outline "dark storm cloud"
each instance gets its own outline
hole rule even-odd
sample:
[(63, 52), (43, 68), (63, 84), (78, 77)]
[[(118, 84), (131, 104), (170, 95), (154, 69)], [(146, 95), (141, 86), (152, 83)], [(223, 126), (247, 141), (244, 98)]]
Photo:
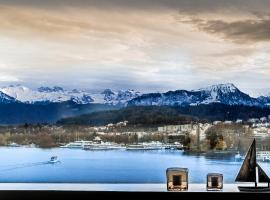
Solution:
[(211, 34), (215, 34), (229, 40), (240, 43), (251, 43), (256, 42), (269, 41), (270, 39), (270, 15), (266, 14), (261, 14), (256, 16), (260, 16), (260, 18), (244, 20), (229, 22), (222, 20), (211, 20), (193, 19), (185, 21), (185, 23), (195, 24), (200, 30), (207, 32)]
[(245, 42), (249, 43), (250, 42), (269, 41), (270, 39), (270, 21), (269, 19), (267, 20), (249, 20), (232, 22), (232, 23), (226, 22), (219, 20), (213, 21), (209, 21), (205, 24), (201, 25), (199, 27), (208, 32), (220, 35), (228, 39), (238, 42)]
[(154, 9), (160, 7), (170, 8), (174, 9), (178, 9), (183, 12), (212, 12), (216, 10), (226, 10), (230, 9), (237, 10), (241, 9), (246, 11), (255, 10), (253, 11), (260, 10), (266, 8), (270, 6), (270, 0), (208, 0), (0, 0), (0, 4), (12, 5), (33, 6), (41, 6), (39, 7), (48, 6), (53, 7), (69, 5), (72, 6), (93, 6), (112, 7), (117, 8), (115, 7), (137, 8), (144, 9), (142, 8), (150, 9)]

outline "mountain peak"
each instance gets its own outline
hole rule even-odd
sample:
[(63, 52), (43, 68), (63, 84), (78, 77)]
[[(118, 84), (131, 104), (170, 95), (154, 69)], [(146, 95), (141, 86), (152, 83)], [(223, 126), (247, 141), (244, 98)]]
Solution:
[(5, 103), (3, 104), (9, 103), (13, 103), (18, 101), (14, 98), (12, 97), (11, 97), (0, 91), (0, 103)]
[(40, 92), (64, 92), (64, 89), (63, 88), (58, 86), (55, 86), (51, 88), (49, 87), (39, 87), (37, 90)]
[(230, 83), (224, 83), (226, 84), (221, 84), (213, 85), (208, 87), (202, 88), (196, 91), (213, 91), (215, 92), (220, 91), (224, 93), (229, 93), (239, 91), (237, 87), (234, 84)]
[(100, 94), (109, 95), (114, 95), (115, 93), (110, 89), (106, 89)]
[(54, 86), (53, 89), (54, 92), (63, 92), (65, 90), (63, 88), (58, 86)]
[(234, 84), (230, 83), (222, 84), (213, 85), (208, 87), (190, 91), (180, 90), (172, 91), (165, 93), (160, 93), (145, 95), (139, 96), (141, 97), (136, 98), (129, 102), (129, 105), (152, 105), (171, 106), (196, 105), (203, 104), (220, 103), (228, 105), (239, 105), (260, 106), (264, 106), (268, 101), (265, 103), (258, 99), (250, 97), (250, 96), (240, 91)]
[(102, 92), (97, 94), (92, 92), (92, 93), (87, 91), (75, 89), (71, 90), (61, 88), (63, 87), (55, 86), (51, 87), (45, 86), (40, 87), (36, 89), (32, 89), (25, 87), (21, 85), (17, 85), (13, 86), (4, 87), (0, 88), (0, 92), (8, 96), (13, 98), (18, 101), (31, 104), (43, 102), (57, 102), (72, 101), (78, 104), (85, 104), (94, 103), (116, 105), (124, 105), (128, 101), (138, 96), (139, 93), (133, 90), (126, 90), (115, 92), (110, 89), (106, 89)]
[(18, 85), (10, 85), (6, 87), (1, 88), (4, 90), (15, 90), (13, 89), (17, 90), (21, 90), (25, 91), (30, 90), (29, 88), (24, 86), (20, 84), (16, 84)]
[(51, 90), (51, 88), (49, 87), (42, 87), (44, 86), (40, 87), (37, 89), (39, 92), (50, 92)]
[(72, 92), (73, 93), (79, 93), (81, 92), (77, 89), (73, 89)]

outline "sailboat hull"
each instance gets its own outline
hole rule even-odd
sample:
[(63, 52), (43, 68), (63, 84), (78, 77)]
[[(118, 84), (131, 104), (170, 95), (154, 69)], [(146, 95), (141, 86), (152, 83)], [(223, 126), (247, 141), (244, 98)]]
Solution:
[(248, 187), (240, 186), (238, 187), (239, 191), (244, 192), (270, 192), (270, 187)]

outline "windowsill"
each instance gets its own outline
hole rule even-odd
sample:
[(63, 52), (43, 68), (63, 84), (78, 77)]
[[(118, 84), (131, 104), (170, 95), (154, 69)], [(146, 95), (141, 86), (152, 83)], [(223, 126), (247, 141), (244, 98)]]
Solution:
[[(167, 192), (166, 184), (86, 184), (52, 183), (0, 183), (0, 191), (29, 190), (34, 191), (32, 190), (53, 191), (99, 191), (106, 192), (104, 191), (134, 192)], [(206, 184), (189, 184), (188, 192), (239, 192), (236, 184), (223, 184), (223, 191), (206, 191)], [(241, 185), (248, 186), (252, 186), (255, 184), (238, 184)]]

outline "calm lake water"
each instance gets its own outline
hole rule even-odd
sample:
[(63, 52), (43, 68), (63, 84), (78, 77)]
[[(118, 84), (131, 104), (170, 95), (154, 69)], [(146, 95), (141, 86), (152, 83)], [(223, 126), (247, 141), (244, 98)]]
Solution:
[[(0, 182), (7, 182), (48, 183), (166, 183), (166, 176), (165, 172), (168, 167), (184, 167), (189, 168), (189, 179), (191, 183), (205, 183), (205, 178), (207, 173), (211, 172), (224, 173), (224, 183), (234, 183), (234, 180), (241, 166), (242, 162), (237, 162), (232, 158), (223, 159), (221, 158), (206, 158), (203, 156), (195, 156), (185, 155), (180, 151), (129, 151), (123, 150), (101, 151), (88, 151), (77, 149), (65, 149), (61, 148), (45, 149), (17, 147), (0, 147)], [(50, 157), (55, 155), (59, 157), (60, 163), (54, 164), (46, 164)], [(262, 168), (270, 175), (270, 163), (261, 163)]]

